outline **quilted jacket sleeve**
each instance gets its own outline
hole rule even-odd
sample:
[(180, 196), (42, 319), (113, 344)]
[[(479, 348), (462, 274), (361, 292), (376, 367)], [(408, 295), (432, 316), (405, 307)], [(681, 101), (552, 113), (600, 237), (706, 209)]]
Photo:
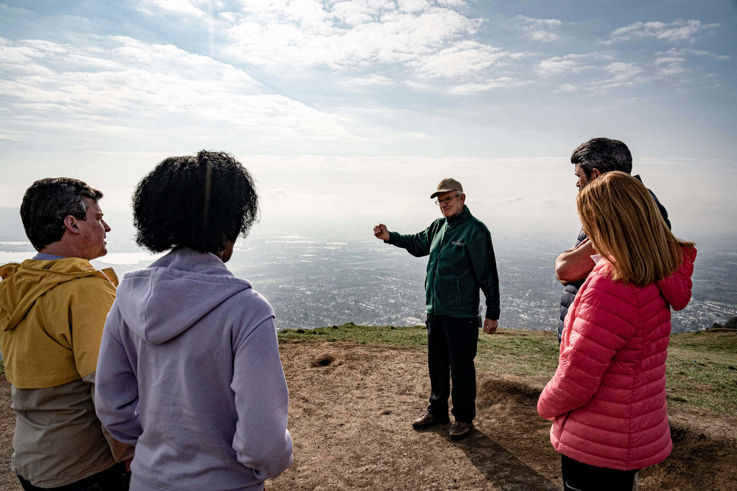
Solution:
[(634, 332), (634, 295), (623, 285), (612, 282), (604, 273), (602, 268), (597, 268), (580, 292), (569, 315), (573, 315), (571, 329), (563, 341), (559, 358), (559, 364), (553, 377), (546, 386), (540, 396), (537, 407), (538, 412), (542, 417), (550, 419), (585, 405), (598, 390), (602, 377), (609, 367), (617, 351), (624, 347)]
[(691, 297), (692, 283), (691, 277), (693, 273), (695, 259), (697, 252), (694, 247), (683, 247), (683, 260), (681, 266), (671, 275), (657, 282), (657, 284), (663, 295), (670, 305), (675, 310), (681, 310), (685, 308), (689, 302)]

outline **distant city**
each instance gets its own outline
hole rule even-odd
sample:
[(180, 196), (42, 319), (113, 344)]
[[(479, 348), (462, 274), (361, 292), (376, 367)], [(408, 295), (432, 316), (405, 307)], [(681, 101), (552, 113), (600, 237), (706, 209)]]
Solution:
[[(368, 325), (420, 325), (425, 319), (424, 277), (427, 258), (415, 258), (403, 250), (377, 241), (352, 243), (311, 241), (298, 237), (283, 237), (260, 241), (246, 241), (245, 246), (237, 250), (229, 266), (236, 276), (248, 278), (256, 290), (268, 298), (275, 310), (278, 328), (311, 328), (351, 322)], [(501, 287), (501, 327), (516, 329), (553, 330), (557, 327), (561, 287), (554, 275), (553, 264), (557, 253), (571, 245), (563, 243), (557, 244), (508, 240), (495, 243)], [(684, 311), (673, 313), (673, 331), (678, 332), (704, 329), (737, 315), (737, 252), (702, 250), (697, 261), (692, 301)]]
[[(418, 325), (424, 322), (424, 283), (426, 258), (415, 258), (398, 248), (376, 241), (348, 242), (319, 241), (292, 236), (264, 239), (248, 239), (239, 243), (228, 266), (235, 275), (246, 278), (271, 302), (276, 314), (278, 328), (285, 329), (321, 327), (351, 322), (368, 325)], [(494, 239), (501, 286), (501, 327), (552, 331), (556, 329), (561, 286), (554, 276), (553, 265), (557, 253), (568, 247), (570, 243), (533, 240)], [(694, 277), (693, 300), (684, 311), (673, 313), (673, 332), (701, 330), (737, 315), (737, 251), (701, 245)], [(113, 265), (120, 277), (127, 271), (144, 267), (154, 259), (134, 246), (134, 244), (111, 243), (109, 255), (95, 262), (99, 267)], [(29, 244), (19, 236), (12, 241), (0, 242), (0, 263), (31, 257), (33, 252)]]

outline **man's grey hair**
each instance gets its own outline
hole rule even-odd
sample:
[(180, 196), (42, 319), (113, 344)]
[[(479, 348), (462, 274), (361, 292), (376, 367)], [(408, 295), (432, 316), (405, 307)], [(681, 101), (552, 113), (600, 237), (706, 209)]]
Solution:
[(599, 170), (602, 174), (607, 172), (616, 170), (630, 174), (632, 170), (632, 157), (627, 145), (620, 141), (607, 138), (600, 137), (588, 140), (577, 147), (573, 152), (571, 158), (571, 163), (580, 165), (584, 172), (587, 178), (591, 178), (592, 173), (594, 169)]
[(103, 197), (103, 193), (96, 189), (77, 179), (63, 177), (42, 179), (33, 183), (25, 192), (21, 206), (20, 213), (26, 233), (34, 248), (39, 251), (48, 245), (61, 239), (64, 233), (64, 218), (70, 215), (82, 220), (86, 218), (87, 209), (83, 198), (88, 198), (96, 202)]

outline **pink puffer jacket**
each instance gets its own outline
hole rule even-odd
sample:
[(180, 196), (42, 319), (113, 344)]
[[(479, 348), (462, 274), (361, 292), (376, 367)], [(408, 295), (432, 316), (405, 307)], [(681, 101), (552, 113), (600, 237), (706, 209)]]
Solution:
[(676, 311), (685, 308), (691, 297), (691, 278), (696, 249), (684, 247), (684, 259), (680, 268), (670, 276), (654, 284), (642, 287), (612, 281), (609, 276), (612, 266), (607, 260), (600, 260), (579, 291), (566, 318), (560, 349), (559, 367), (541, 394), (536, 408), (543, 418), (555, 418), (550, 434), (551, 442), (557, 451), (575, 460), (591, 465), (621, 470), (639, 469), (661, 462), (669, 456), (672, 448), (666, 405), (666, 361), (671, 325), (671, 307)]

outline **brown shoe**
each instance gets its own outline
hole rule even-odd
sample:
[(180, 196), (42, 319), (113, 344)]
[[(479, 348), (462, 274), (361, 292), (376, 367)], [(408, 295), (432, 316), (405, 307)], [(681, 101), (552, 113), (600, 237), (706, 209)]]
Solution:
[(421, 416), (413, 421), (412, 425), (414, 429), (419, 429), (424, 428), (435, 425), (445, 424), (449, 423), (449, 418), (440, 418), (433, 415), (427, 412)]
[(459, 439), (464, 437), (470, 433), (473, 428), (473, 424), (471, 423), (455, 421), (450, 428), (449, 434), (452, 439)]

